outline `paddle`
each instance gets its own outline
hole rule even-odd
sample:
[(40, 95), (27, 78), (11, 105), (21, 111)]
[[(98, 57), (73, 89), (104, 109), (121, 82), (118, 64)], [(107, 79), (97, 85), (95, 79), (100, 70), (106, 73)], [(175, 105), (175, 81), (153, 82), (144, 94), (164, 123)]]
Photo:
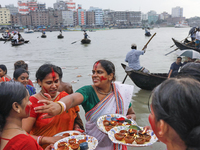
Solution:
[[(156, 34), (155, 32), (152, 37), (151, 35), (151, 37), (144, 47), (143, 48), (142, 50), (144, 50), (152, 39)], [(123, 85), (128, 75), (126, 72), (126, 75), (122, 83)]]
[[(165, 56), (166, 56), (179, 49), (180, 48), (178, 48), (174, 49), (175, 50), (168, 52), (170, 53), (165, 54)], [(189, 42), (184, 45), (187, 45), (193, 42), (193, 41)]]
[(72, 44), (77, 43), (75, 42), (81, 41), (79, 40), (77, 41), (75, 41), (70, 44)]

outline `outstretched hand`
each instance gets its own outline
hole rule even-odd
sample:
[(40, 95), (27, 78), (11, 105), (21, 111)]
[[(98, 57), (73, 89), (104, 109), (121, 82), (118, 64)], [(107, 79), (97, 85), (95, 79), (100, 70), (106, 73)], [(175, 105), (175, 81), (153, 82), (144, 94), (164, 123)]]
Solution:
[(49, 94), (45, 93), (43, 94), (49, 99), (47, 100), (39, 100), (38, 103), (42, 103), (45, 105), (39, 106), (34, 108), (36, 114), (37, 113), (48, 113), (44, 115), (43, 114), (43, 119), (50, 118), (54, 116), (59, 114), (60, 113), (62, 108), (61, 107), (58, 103), (53, 103), (55, 102), (51, 101), (51, 96)]

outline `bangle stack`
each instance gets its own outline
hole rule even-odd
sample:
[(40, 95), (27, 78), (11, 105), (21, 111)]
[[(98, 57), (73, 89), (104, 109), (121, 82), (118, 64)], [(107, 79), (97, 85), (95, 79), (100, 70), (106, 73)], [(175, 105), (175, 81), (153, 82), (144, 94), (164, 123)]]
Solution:
[(63, 102), (59, 101), (55, 102), (57, 103), (61, 106), (61, 110), (59, 114), (58, 115), (62, 114), (66, 109), (66, 104)]
[(38, 136), (37, 141), (38, 145), (40, 145), (44, 136)]

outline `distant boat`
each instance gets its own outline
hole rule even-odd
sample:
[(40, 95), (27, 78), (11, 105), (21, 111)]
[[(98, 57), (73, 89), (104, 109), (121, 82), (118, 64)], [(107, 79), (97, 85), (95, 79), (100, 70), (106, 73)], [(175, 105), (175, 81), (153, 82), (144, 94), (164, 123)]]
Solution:
[(186, 28), (190, 27), (187, 22), (188, 21), (179, 21), (175, 26), (175, 28)]
[(26, 29), (24, 29), (24, 33), (34, 33), (34, 30)]
[(90, 44), (91, 40), (89, 39), (82, 39), (81, 42), (83, 44)]

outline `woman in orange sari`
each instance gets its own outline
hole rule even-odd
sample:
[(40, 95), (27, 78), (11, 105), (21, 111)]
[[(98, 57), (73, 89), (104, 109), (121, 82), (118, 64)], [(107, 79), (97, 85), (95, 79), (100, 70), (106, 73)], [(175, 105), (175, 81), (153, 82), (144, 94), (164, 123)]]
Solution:
[[(36, 77), (37, 81), (41, 88), (40, 92), (30, 97), (30, 102), (31, 102), (33, 107), (32, 107), (31, 111), (30, 116), (29, 118), (23, 120), (23, 129), (24, 129), (29, 133), (33, 135), (40, 136), (46, 136), (41, 138), (43, 139), (41, 141), (40, 139), (40, 144), (44, 146), (41, 147), (46, 147), (46, 144), (54, 143), (55, 141), (59, 139), (54, 140), (55, 137), (51, 137), (54, 135), (60, 132), (66, 131), (69, 130), (76, 130), (80, 129), (79, 125), (75, 124), (74, 122), (77, 116), (78, 110), (79, 112), (79, 107), (77, 106), (74, 107), (66, 111), (65, 111), (59, 115), (52, 118), (46, 119), (42, 119), (45, 114), (41, 113), (35, 113), (34, 107), (35, 109), (35, 107), (43, 105), (44, 104), (39, 104), (38, 101), (44, 99), (44, 98), (54, 102), (60, 103), (59, 100), (63, 97), (69, 95), (65, 92), (58, 92), (58, 88), (60, 84), (59, 74), (60, 74), (58, 67), (54, 65), (50, 64), (45, 64), (40, 67), (36, 73)], [(50, 140), (48, 139), (51, 138)]]
[(0, 82), (4, 82), (12, 80), (11, 79), (7, 74), (7, 69), (5, 65), (1, 64), (0, 67)]

